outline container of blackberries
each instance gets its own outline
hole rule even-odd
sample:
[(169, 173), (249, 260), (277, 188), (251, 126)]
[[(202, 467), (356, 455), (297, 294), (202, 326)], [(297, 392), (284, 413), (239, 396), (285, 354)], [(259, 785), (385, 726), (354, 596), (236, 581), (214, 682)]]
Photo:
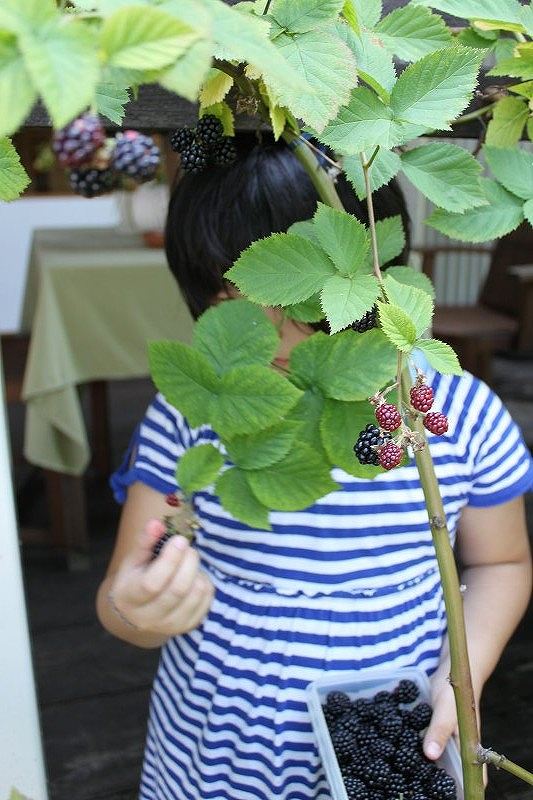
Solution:
[(441, 758), (436, 763), (427, 759), (422, 750), (423, 737), (431, 719), (430, 687), (427, 675), (416, 667), (406, 667), (393, 671), (361, 670), (347, 678), (346, 673), (331, 674), (310, 684), (307, 690), (307, 703), (321, 759), (330, 788), (332, 800), (463, 800), (461, 760), (455, 740), (449, 741)]

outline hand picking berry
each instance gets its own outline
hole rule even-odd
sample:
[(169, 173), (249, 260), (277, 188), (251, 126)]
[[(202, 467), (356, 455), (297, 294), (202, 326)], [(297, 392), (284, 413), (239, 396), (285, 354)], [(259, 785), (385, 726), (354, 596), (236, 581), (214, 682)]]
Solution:
[(112, 157), (112, 165), (115, 170), (126, 175), (139, 182), (146, 181), (154, 177), (160, 162), (160, 152), (152, 137), (142, 134), (134, 130), (127, 130), (123, 133), (117, 134), (116, 143)]
[(370, 465), (379, 466), (379, 456), (376, 448), (393, 439), (389, 432), (383, 432), (373, 424), (369, 423), (364, 430), (360, 432), (353, 449), (358, 460), (363, 465)]
[(418, 384), (410, 389), (410, 397), (412, 406), (417, 410), (423, 412), (428, 412), (433, 403), (434, 396), (433, 389), (426, 384)]
[(431, 432), (438, 435), (441, 435), (447, 432), (448, 428), (448, 418), (441, 412), (431, 412), (425, 415), (423, 422), (424, 427)]
[(382, 403), (376, 408), (375, 415), (377, 420), (381, 428), (387, 431), (394, 431), (398, 429), (403, 421), (400, 413), (394, 404)]
[(90, 162), (94, 154), (102, 145), (106, 138), (104, 129), (98, 117), (89, 113), (85, 113), (54, 134), (52, 144), (52, 149), (55, 154), (60, 165), (64, 167), (76, 167)]
[(400, 464), (403, 456), (403, 450), (395, 442), (391, 441), (378, 449), (378, 461), (380, 466), (387, 470), (393, 469)]

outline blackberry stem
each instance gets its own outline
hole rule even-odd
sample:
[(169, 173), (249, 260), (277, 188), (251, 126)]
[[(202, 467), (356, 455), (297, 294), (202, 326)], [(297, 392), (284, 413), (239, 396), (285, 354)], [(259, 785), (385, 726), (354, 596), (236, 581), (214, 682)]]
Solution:
[(503, 755), (497, 753), (490, 748), (486, 749), (479, 745), (477, 752), (478, 759), (480, 763), (487, 763), (492, 765), (499, 769), (503, 769), (514, 775), (530, 785), (533, 785), (533, 774), (524, 768), (509, 760)]
[(360, 157), (364, 175), (366, 198), (371, 238), (372, 253), (374, 274), (381, 286), (383, 285), (383, 280), (379, 262), (379, 258), (377, 242), (376, 227), (370, 181), (370, 167), (378, 149), (377, 147), (371, 159), (367, 163), (365, 154), (361, 152)]

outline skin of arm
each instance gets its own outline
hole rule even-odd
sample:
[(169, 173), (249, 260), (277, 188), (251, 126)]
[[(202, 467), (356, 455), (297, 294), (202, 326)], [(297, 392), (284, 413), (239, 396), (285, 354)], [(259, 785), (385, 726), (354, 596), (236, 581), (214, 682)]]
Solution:
[[(464, 611), (473, 686), (479, 714), (479, 701), (483, 687), (493, 671), (504, 648), (527, 608), (531, 593), (531, 557), (527, 532), (523, 496), (497, 506), (477, 507), (467, 506), (461, 514), (458, 537), (458, 557), (462, 566), (461, 582), (466, 588), (463, 594)], [(453, 691), (448, 680), (450, 668), (448, 647), (445, 641), (439, 666), (432, 678), (432, 691), (433, 717), (424, 739), (424, 750), (427, 758), (438, 759), (451, 735), (457, 734), (457, 720)]]
[(96, 608), (99, 621), (110, 633), (125, 641), (143, 648), (158, 648), (169, 638), (190, 631), (199, 625), (210, 608), (214, 593), (210, 580), (200, 568), (198, 554), (183, 536), (174, 536), (165, 544), (157, 558), (152, 561), (152, 549), (165, 527), (159, 522), (168, 512), (165, 496), (141, 483), (135, 483), (130, 488), (121, 516), (115, 548), (105, 577), (97, 593)]

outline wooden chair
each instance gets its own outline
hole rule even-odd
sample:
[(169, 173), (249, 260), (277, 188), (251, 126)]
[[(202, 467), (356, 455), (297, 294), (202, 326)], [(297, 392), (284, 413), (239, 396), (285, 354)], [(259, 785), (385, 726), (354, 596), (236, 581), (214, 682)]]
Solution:
[(472, 305), (447, 305), (437, 304), (433, 324), (433, 335), (454, 347), (464, 368), (486, 381), (491, 382), (491, 363), (494, 352), (506, 352), (515, 357), (533, 357), (533, 235), (531, 227), (523, 225), (512, 234), (498, 241), (493, 250), (481, 247), (467, 248), (458, 244), (441, 245), (419, 249), (422, 259), (422, 270), (433, 280), (436, 258), (440, 253), (491, 253), (489, 271), (476, 304)]

